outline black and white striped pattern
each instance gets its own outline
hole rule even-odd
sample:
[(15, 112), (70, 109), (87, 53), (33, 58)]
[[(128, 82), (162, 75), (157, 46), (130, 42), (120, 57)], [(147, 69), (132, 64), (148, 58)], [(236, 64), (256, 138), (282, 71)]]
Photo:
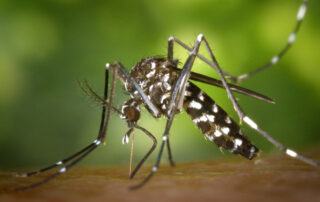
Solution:
[[(231, 119), (224, 110), (220, 107), (207, 95), (192, 83), (188, 82), (185, 93), (185, 97), (183, 107), (200, 130), (208, 139), (216, 144), (219, 148), (223, 148), (235, 154), (239, 154), (249, 159), (254, 158), (257, 154), (258, 150), (255, 146), (251, 144), (247, 137), (243, 135), (238, 124)], [(162, 115), (168, 116), (168, 108), (171, 100), (172, 86), (175, 86), (179, 75), (169, 67), (174, 64), (170, 64), (166, 58), (152, 57), (143, 59), (134, 67), (130, 73), (140, 87), (154, 105), (160, 110)], [(122, 113), (125, 115), (121, 117), (128, 122), (128, 126), (132, 122), (133, 112), (139, 110), (140, 114), (140, 108), (137, 108), (137, 104), (144, 104), (142, 99), (134, 88), (126, 81), (125, 86), (131, 97), (122, 107)], [(150, 111), (147, 106), (145, 107)]]
[[(167, 116), (169, 112), (168, 111), (168, 106), (171, 98), (172, 88), (176, 83), (179, 76), (177, 72), (173, 71), (169, 68), (175, 65), (170, 63), (167, 59), (158, 57), (150, 57), (141, 60), (136, 66), (134, 66), (130, 73), (130, 76), (135, 79), (136, 82), (140, 87), (151, 102), (157, 107), (161, 114)], [(134, 87), (127, 81), (126, 81), (125, 85), (126, 89), (130, 94), (131, 98), (129, 98), (137, 103), (145, 105), (149, 112), (151, 112), (150, 108), (145, 103)], [(154, 116), (155, 118), (159, 118), (161, 116)]]
[(253, 158), (257, 155), (258, 149), (253, 145), (250, 142), (247, 138), (242, 132), (238, 124), (234, 122), (222, 108), (216, 104), (213, 100), (194, 84), (189, 82), (186, 89), (184, 104), (184, 108), (185, 110), (193, 121), (201, 131), (208, 139), (216, 144), (219, 148), (223, 148), (235, 154), (239, 154), (249, 159)]

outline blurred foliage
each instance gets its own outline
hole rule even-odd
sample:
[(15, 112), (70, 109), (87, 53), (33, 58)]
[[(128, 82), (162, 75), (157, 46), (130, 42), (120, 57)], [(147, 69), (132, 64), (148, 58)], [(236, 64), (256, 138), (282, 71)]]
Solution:
[[(287, 38), (295, 24), (296, 14), (301, 1), (284, 0), (280, 1), (272, 0), (264, 1), (244, 0), (240, 1), (224, 0), (198, 0), (154, 1), (146, 0), (124, 1), (53, 0), (39, 1), (0, 0), (0, 153), (1, 169), (43, 166), (55, 162), (79, 150), (94, 140), (99, 127), (100, 107), (84, 96), (77, 84), (77, 80), (87, 78), (98, 92), (103, 92), (104, 74), (104, 66), (106, 62), (120, 61), (129, 69), (143, 57), (158, 55), (166, 55), (168, 37), (172, 35), (192, 46), (198, 33), (203, 33), (207, 38), (222, 67), (231, 73), (238, 74), (252, 70), (265, 63), (285, 45)], [(285, 57), (273, 68), (242, 83), (242, 85), (274, 98), (278, 104), (273, 105), (239, 95), (240, 103), (245, 111), (276, 139), (288, 146), (302, 150), (319, 145), (320, 83), (319, 75), (320, 51), (319, 1), (311, 0), (306, 17), (295, 44)], [(171, 141), (174, 158), (177, 162), (219, 158), (232, 155), (225, 151), (223, 155), (214, 144), (204, 140), (203, 136), (184, 112), (176, 117), (171, 133)], [(127, 129), (126, 124), (114, 113), (107, 137), (106, 145), (93, 152), (82, 164), (102, 165), (111, 164), (128, 164), (130, 145), (122, 145), (121, 140)], [(238, 120), (224, 91), (204, 84), (199, 84), (207, 93)], [(165, 119), (155, 120), (144, 110), (140, 124), (148, 129), (159, 138), (164, 130)], [(151, 141), (141, 133), (136, 133), (134, 160), (139, 160), (151, 146)], [(248, 128), (244, 127), (250, 139), (264, 152), (276, 149), (259, 135)], [(118, 85), (115, 106), (119, 108), (128, 96), (124, 91), (122, 86)], [(201, 62), (196, 62), (195, 71), (209, 75), (216, 76), (214, 72)], [(186, 51), (176, 46), (174, 55), (183, 62), (187, 56)], [(149, 162), (155, 158), (154, 153)]]

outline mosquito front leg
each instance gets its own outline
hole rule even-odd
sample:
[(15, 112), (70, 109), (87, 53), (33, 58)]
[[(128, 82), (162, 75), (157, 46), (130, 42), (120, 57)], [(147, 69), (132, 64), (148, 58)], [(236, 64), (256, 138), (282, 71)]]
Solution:
[(168, 43), (168, 52), (167, 57), (169, 62), (171, 63), (175, 62), (173, 60), (173, 54), (174, 42), (173, 44), (174, 40), (172, 36), (170, 38), (169, 36)]
[(56, 177), (64, 173), (79, 162), (81, 160), (94, 150), (96, 148), (100, 145), (101, 142), (97, 141), (96, 141), (89, 149), (73, 161), (69, 164), (63, 167), (58, 171), (48, 177), (43, 180), (33, 184), (21, 187), (16, 188), (15, 191), (21, 191), (37, 187), (52, 180)]
[[(112, 102), (114, 94), (115, 86), (115, 80), (117, 72), (116, 70), (113, 75), (112, 81), (111, 94), (108, 107), (106, 112), (106, 106), (104, 105), (102, 106), (102, 110), (100, 127), (98, 136), (96, 140), (92, 143), (83, 149), (71, 156), (50, 166), (45, 168), (38, 171), (21, 174), (17, 174), (14, 176), (23, 177), (28, 177), (33, 175), (42, 173), (50, 170), (58, 166), (63, 166), (62, 168), (53, 174), (41, 181), (33, 184), (15, 189), (17, 191), (19, 191), (34, 188), (43, 184), (50, 181), (61, 174), (66, 172), (69, 169), (75, 165), (89, 154), (101, 144), (105, 140), (107, 127), (109, 122), (110, 112), (112, 108)], [(108, 96), (107, 94), (108, 88), (108, 69), (106, 69), (105, 80), (105, 86), (104, 99), (106, 100)]]
[(96, 141), (81, 150), (78, 152), (74, 154), (69, 157), (57, 162), (57, 163), (54, 164), (44, 168), (40, 169), (37, 171), (33, 171), (25, 173), (13, 173), (13, 176), (16, 177), (29, 177), (40, 174), (55, 168), (61, 166), (65, 165), (65, 164), (82, 154), (87, 151), (94, 146), (97, 142), (97, 140), (94, 140)]
[[(84, 148), (78, 152), (54, 164), (39, 170), (26, 173), (14, 173), (13, 176), (18, 177), (29, 177), (35, 175), (40, 174), (44, 172), (48, 171), (59, 166), (63, 166), (64, 165), (75, 158), (82, 154), (94, 146), (94, 144), (97, 144), (98, 142), (98, 146), (101, 142), (101, 141), (97, 139), (91, 144)], [(99, 132), (100, 133), (102, 132), (105, 115), (106, 107), (104, 106), (102, 107), (101, 122)], [(104, 100), (106, 100), (108, 84), (108, 71), (106, 71), (105, 80), (105, 85)]]

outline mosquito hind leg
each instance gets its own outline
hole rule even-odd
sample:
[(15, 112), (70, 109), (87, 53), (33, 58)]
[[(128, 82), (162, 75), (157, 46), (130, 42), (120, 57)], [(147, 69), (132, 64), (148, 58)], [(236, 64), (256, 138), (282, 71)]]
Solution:
[[(290, 48), (295, 41), (302, 22), (305, 16), (306, 11), (309, 0), (303, 0), (303, 1), (298, 11), (296, 16), (297, 20), (295, 26), (293, 30), (289, 36), (286, 44), (281, 50), (280, 52), (271, 58), (269, 62), (262, 66), (256, 69), (251, 72), (247, 73), (237, 76), (235, 76), (229, 73), (222, 69), (223, 75), (227, 78), (236, 83), (238, 83), (255, 75), (267, 69), (272, 67), (278, 63), (281, 57), (282, 58)], [(186, 49), (192, 52), (192, 48), (177, 39), (173, 37), (170, 37), (169, 40), (168, 55), (168, 59), (170, 59), (170, 56), (174, 53), (169, 51), (173, 49), (173, 44), (169, 41), (174, 41), (176, 42)], [(213, 67), (215, 65), (214, 64), (202, 55), (198, 53), (197, 54), (198, 58), (200, 59), (209, 65)]]
[(296, 158), (304, 162), (315, 166), (320, 166), (319, 162), (317, 162), (301, 155), (290, 149), (289, 149), (274, 139), (266, 132), (260, 128), (259, 128), (257, 124), (242, 111), (230, 90), (227, 83), (225, 81), (224, 76), (219, 65), (218, 64), (206, 39), (204, 37), (204, 42), (207, 49), (211, 57), (211, 58), (215, 65), (214, 67), (217, 71), (224, 85), (227, 92), (228, 96), (232, 102), (236, 111), (243, 117), (239, 116), (240, 120), (242, 120), (247, 124), (253, 129), (256, 130), (256, 131), (279, 149), (284, 152), (289, 156), (295, 158)]
[(238, 83), (255, 75), (267, 69), (272, 67), (277, 64), (280, 59), (286, 54), (292, 45), (295, 41), (302, 22), (304, 18), (309, 0), (303, 0), (303, 1), (297, 13), (295, 26), (294, 27), (291, 33), (288, 38), (287, 42), (280, 52), (271, 58), (269, 62), (258, 68), (248, 73), (243, 74), (238, 76), (234, 76), (224, 71), (224, 75), (229, 79), (236, 83)]
[(320, 162), (315, 161), (299, 154), (297, 152), (290, 149), (286, 147), (279, 142), (277, 141), (273, 138), (265, 131), (260, 128), (252, 119), (247, 116), (245, 116), (244, 121), (245, 122), (253, 129), (255, 130), (266, 139), (274, 145), (280, 150), (284, 152), (285, 152), (285, 154), (293, 158), (299, 159), (299, 160), (311, 165), (316, 166), (320, 166)]
[[(201, 55), (197, 54), (197, 56), (208, 64), (216, 70), (223, 84), (223, 85), (227, 92), (227, 94), (233, 105), (235, 110), (237, 113), (239, 117), (241, 122), (242, 120), (247, 124), (253, 129), (257, 131), (260, 135), (264, 136), (265, 138), (279, 149), (284, 152), (291, 157), (296, 158), (307, 163), (315, 166), (319, 166), (319, 162), (314, 161), (310, 159), (298, 154), (294, 151), (290, 149), (287, 148), (280, 143), (274, 139), (266, 132), (259, 128), (257, 124), (243, 112), (238, 103), (231, 92), (229, 87), (224, 77), (224, 74), (211, 50), (211, 49), (206, 39), (203, 36), (203, 40), (207, 50), (208, 51), (211, 58), (211, 61), (209, 61)], [(173, 40), (183, 47), (189, 50), (189, 47), (185, 44), (179, 40), (175, 38), (173, 38)]]

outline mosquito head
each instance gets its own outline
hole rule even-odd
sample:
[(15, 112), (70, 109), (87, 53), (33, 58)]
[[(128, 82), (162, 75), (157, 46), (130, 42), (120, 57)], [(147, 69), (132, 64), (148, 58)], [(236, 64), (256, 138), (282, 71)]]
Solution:
[(136, 122), (140, 117), (140, 111), (138, 110), (134, 107), (125, 107), (123, 111), (126, 116), (127, 120), (127, 121), (132, 122)]
[(128, 127), (131, 128), (135, 126), (140, 117), (141, 110), (139, 106), (139, 103), (137, 102), (133, 99), (129, 99), (129, 100), (125, 102), (122, 106), (122, 110), (121, 111), (122, 115), (120, 117), (125, 120), (126, 120)]

